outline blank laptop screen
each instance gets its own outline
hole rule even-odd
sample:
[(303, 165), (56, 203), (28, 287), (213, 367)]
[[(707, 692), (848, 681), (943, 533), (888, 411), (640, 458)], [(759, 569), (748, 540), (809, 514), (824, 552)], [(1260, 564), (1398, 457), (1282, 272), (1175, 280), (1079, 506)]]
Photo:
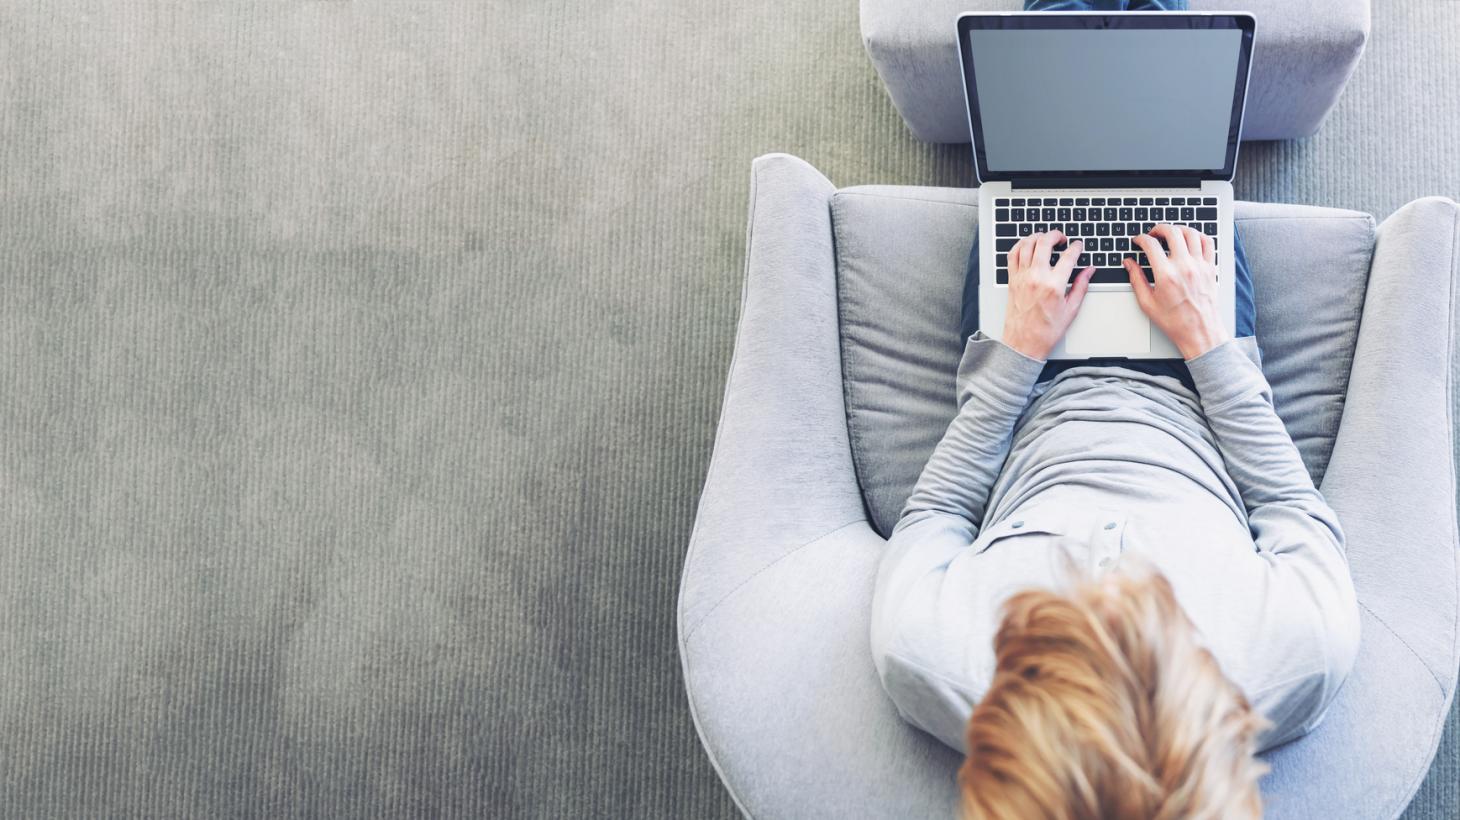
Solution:
[(1243, 31), (1228, 29), (1149, 29), (973, 30), (968, 33), (988, 170), (1003, 172), (1222, 169), (1225, 163), (1237, 78)]

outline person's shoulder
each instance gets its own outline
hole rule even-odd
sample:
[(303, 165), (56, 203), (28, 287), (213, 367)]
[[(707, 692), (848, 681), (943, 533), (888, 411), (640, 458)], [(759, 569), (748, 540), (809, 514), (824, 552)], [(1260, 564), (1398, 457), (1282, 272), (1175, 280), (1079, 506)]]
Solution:
[(938, 657), (916, 657), (906, 650), (912, 648), (895, 645), (886, 652), (879, 665), (882, 685), (903, 720), (937, 738), (946, 745), (959, 751), (965, 751), (964, 732), (968, 719), (987, 686), (987, 681), (980, 682), (944, 667)]
[(1264, 625), (1265, 634), (1261, 679), (1250, 696), (1253, 705), (1273, 724), (1262, 737), (1263, 748), (1286, 742), (1313, 730), (1321, 723), (1336, 695), (1352, 670), (1358, 651), (1359, 635), (1357, 615), (1339, 611), (1337, 606), (1321, 606), (1313, 602), (1290, 601), (1291, 605), (1281, 608), (1279, 617), (1269, 618)]

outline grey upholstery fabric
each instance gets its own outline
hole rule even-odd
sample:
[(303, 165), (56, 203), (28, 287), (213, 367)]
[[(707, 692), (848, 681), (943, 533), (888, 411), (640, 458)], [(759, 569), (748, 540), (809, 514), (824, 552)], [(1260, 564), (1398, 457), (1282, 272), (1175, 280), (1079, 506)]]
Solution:
[(953, 805), (943, 780), (956, 759), (940, 743), (907, 730), (881, 691), (867, 646), (872, 581), (883, 541), (869, 528), (851, 463), (842, 398), (835, 298), (835, 268), (828, 201), (833, 187), (820, 173), (795, 157), (771, 154), (754, 162), (746, 274), (739, 327), (715, 446), (682, 578), (679, 608), (680, 649), (691, 709), (707, 751), (741, 809), (756, 817), (892, 815), (906, 809), (915, 816), (945, 815)]
[[(679, 616), (680, 648), (691, 709), (707, 752), (742, 810), (754, 817), (952, 817), (958, 756), (902, 723), (876, 681), (868, 646), (868, 614), (875, 564), (884, 542), (872, 528), (859, 495), (858, 468), (869, 481), (869, 508), (900, 503), (897, 482), (865, 473), (868, 430), (917, 449), (951, 417), (958, 297), (973, 210), (966, 190), (862, 187), (836, 192), (823, 176), (796, 158), (776, 154), (756, 160), (743, 310), (715, 450), (684, 571)], [(1254, 266), (1261, 342), (1281, 414), (1343, 523), (1364, 617), (1359, 663), (1325, 722), (1314, 734), (1273, 751), (1264, 788), (1269, 817), (1360, 818), (1396, 816), (1413, 795), (1434, 753), (1456, 682), (1457, 547), (1452, 409), (1459, 206), (1431, 198), (1407, 205), (1378, 228), (1363, 214), (1314, 208), (1244, 204), (1239, 211)], [(1299, 243), (1309, 258), (1278, 263)]]
[[(1257, 32), (1243, 136), (1248, 140), (1290, 139), (1314, 134), (1341, 93), (1365, 47), (1370, 25), (1369, 0), (1190, 0), (1193, 11), (1249, 11), (1257, 17)], [(964, 11), (1013, 11), (1023, 7), (1017, 0), (861, 0), (861, 31), (867, 51), (900, 114), (914, 135), (927, 142), (969, 142), (954, 30), (956, 17)]]
[[(958, 336), (964, 270), (976, 221), (976, 190), (857, 186), (832, 196), (845, 395), (854, 462), (875, 529), (886, 536), (926, 461), (956, 410), (953, 378), (962, 351)], [(1242, 202), (1237, 205), (1238, 225), (1251, 263), (1258, 314), (1258, 340), (1279, 413), (1291, 433), (1316, 484), (1321, 482), (1339, 424), (1374, 242), (1374, 221), (1368, 214), (1333, 209)], [(1302, 253), (1290, 252), (1301, 243)]]

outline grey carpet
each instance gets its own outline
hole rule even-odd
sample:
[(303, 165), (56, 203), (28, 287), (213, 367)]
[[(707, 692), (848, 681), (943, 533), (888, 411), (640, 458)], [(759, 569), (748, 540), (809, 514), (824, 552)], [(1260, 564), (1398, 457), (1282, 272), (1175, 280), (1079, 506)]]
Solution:
[[(6, 282), (0, 292), (0, 658), (0, 814), (17, 817), (262, 816), (732, 817), (734, 810), (697, 742), (682, 693), (672, 620), (679, 571), (711, 445), (738, 307), (749, 160), (772, 149), (803, 155), (841, 183), (968, 184), (966, 149), (922, 146), (905, 133), (864, 56), (848, 0), (339, 3), (32, 2), (0, 4), (0, 222)], [(1238, 192), (1247, 198), (1331, 204), (1386, 214), (1413, 196), (1460, 193), (1459, 1), (1387, 0), (1376, 4), (1373, 43), (1337, 113), (1316, 139), (1244, 150)], [(1460, 815), (1456, 719), (1411, 817)]]

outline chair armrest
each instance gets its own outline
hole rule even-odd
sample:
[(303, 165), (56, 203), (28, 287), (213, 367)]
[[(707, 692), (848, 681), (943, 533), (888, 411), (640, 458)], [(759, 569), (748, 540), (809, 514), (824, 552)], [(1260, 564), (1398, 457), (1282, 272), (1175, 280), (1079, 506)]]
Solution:
[(1457, 538), (1453, 411), (1454, 391), (1457, 255), (1460, 250), (1460, 206), (1448, 199), (1426, 198), (1406, 205), (1379, 225), (1346, 400), (1329, 467), (1320, 488), (1337, 513), (1345, 533), (1347, 554), (1361, 606), (1393, 633), (1425, 664), (1448, 697), (1456, 680)]
[(829, 202), (834, 186), (806, 162), (782, 153), (759, 157), (753, 164), (747, 259), (739, 325), (712, 456), (681, 581), (679, 627), (682, 640), (739, 586), (793, 552), (867, 518), (851, 460), (842, 386), (833, 241)]

